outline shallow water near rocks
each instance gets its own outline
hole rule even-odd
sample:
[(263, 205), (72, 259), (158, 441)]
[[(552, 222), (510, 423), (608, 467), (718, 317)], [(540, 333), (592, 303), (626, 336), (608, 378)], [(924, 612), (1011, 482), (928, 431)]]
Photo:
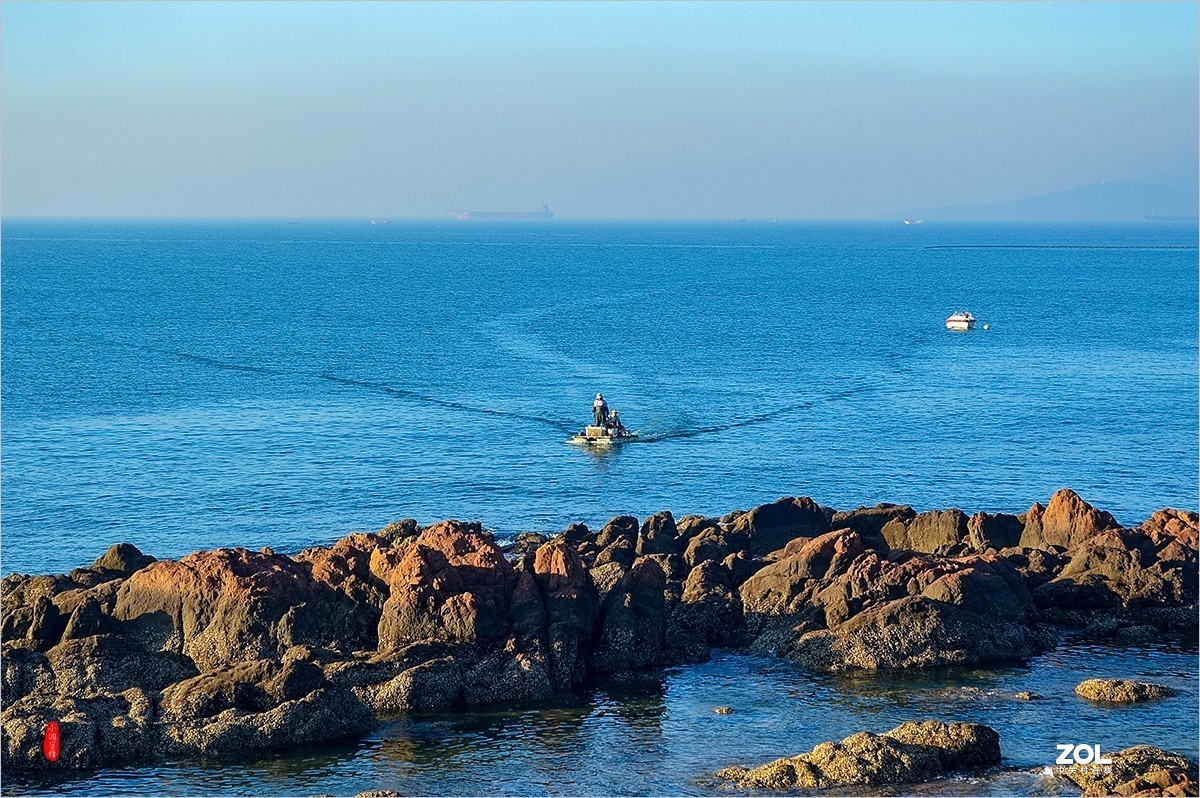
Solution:
[[(351, 795), (368, 790), (391, 790), (410, 795), (674, 795), (722, 795), (736, 792), (713, 781), (711, 773), (730, 764), (755, 765), (861, 731), (882, 732), (910, 719), (980, 721), (998, 730), (1005, 760), (995, 772), (919, 785), (876, 789), (871, 794), (990, 795), (1079, 794), (1072, 786), (1032, 771), (1054, 764), (1058, 743), (1097, 744), (1105, 754), (1137, 744), (1149, 744), (1197, 758), (1197, 649), (1167, 645), (1117, 647), (1077, 644), (1065, 644), (1024, 664), (998, 668), (949, 669), (935, 672), (843, 676), (803, 672), (787, 660), (719, 650), (708, 663), (639, 673), (550, 705), (417, 714), (391, 721), (359, 742), (259, 759), (191, 761), (104, 770), (69, 780), (5, 778), (4, 794)], [(1121, 707), (1094, 705), (1072, 694), (1076, 684), (1089, 677), (1119, 677), (1155, 681), (1178, 689), (1180, 694), (1160, 701)], [(1023, 690), (1041, 695), (1041, 699), (1021, 700), (1013, 695)], [(717, 706), (731, 706), (733, 714), (714, 714)]]

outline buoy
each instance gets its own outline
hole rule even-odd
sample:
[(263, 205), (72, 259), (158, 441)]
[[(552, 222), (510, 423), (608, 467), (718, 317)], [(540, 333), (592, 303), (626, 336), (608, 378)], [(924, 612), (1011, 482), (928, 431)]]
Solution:
[(61, 737), (60, 726), (57, 720), (51, 720), (47, 725), (44, 733), (43, 744), (43, 752), (46, 759), (50, 762), (56, 762), (60, 756)]
[(984, 330), (988, 330), (990, 329), (990, 325), (988, 324), (984, 324), (983, 327)]

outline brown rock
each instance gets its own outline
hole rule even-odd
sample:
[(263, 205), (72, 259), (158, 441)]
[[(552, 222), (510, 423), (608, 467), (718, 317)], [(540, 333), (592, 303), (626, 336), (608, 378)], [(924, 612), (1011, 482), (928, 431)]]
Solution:
[(1025, 515), (1025, 525), (1019, 543), (1021, 547), (1044, 548), (1052, 546), (1070, 548), (1079, 544), (1102, 530), (1116, 528), (1120, 526), (1110, 514), (1096, 509), (1084, 501), (1073, 490), (1063, 489), (1055, 493), (1044, 510), (1035, 503)]
[(516, 573), (491, 538), (474, 526), (446, 520), (423, 530), (406, 552), (391, 576), (389, 597), (385, 603), (379, 625), (379, 648), (386, 651), (411, 643), (427, 640), (474, 643), (494, 640), (505, 634), (508, 609), (516, 579)]
[(192, 554), (177, 561), (158, 561), (134, 573), (118, 589), (113, 615), (123, 622), (123, 633), (148, 650), (184, 653), (204, 671), (242, 661), (278, 657), (294, 644), (352, 649), (370, 647), (375, 639), (368, 619), (348, 597), (311, 578), (308, 567), (281, 555), (266, 555), (241, 549), (220, 549)]

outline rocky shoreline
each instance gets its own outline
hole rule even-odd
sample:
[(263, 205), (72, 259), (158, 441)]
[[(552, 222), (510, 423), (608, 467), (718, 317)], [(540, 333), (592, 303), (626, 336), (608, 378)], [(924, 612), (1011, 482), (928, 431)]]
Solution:
[[(126, 543), (114, 546), (91, 566), (56, 575), (11, 575), (2, 582), (3, 767), (11, 772), (91, 768), (232, 751), (274, 751), (363, 735), (382, 719), (418, 709), (533, 702), (580, 688), (597, 675), (705, 660), (713, 647), (735, 647), (791, 658), (802, 667), (825, 670), (912, 668), (1018, 661), (1050, 648), (1066, 634), (1138, 643), (1168, 634), (1197, 639), (1197, 514), (1163, 509), (1136, 527), (1126, 527), (1066, 489), (1021, 515), (928, 511), (888, 503), (839, 513), (808, 498), (789, 498), (717, 519), (660, 512), (644, 520), (617, 516), (597, 532), (576, 524), (554, 538), (528, 533), (502, 549), (479, 525), (447, 520), (422, 529), (411, 519), (294, 555), (223, 548), (159, 562)], [(973, 739), (989, 740), (987, 726), (921, 723), (832, 745), (864, 746), (910, 764), (887, 771), (889, 783), (925, 780), (961, 761), (939, 753), (938, 740), (962, 725)], [(1089, 781), (1087, 789), (1114, 790), (1130, 782), (1166, 795), (1194, 789), (1193, 775), (1154, 776), (1129, 767), (1120, 782)], [(807, 774), (795, 784), (880, 783), (879, 778), (837, 782), (838, 761), (800, 756), (775, 769)], [(60, 723), (62, 757), (52, 764), (42, 754), (42, 733), (51, 719)], [(1161, 753), (1127, 761), (1168, 761)]]

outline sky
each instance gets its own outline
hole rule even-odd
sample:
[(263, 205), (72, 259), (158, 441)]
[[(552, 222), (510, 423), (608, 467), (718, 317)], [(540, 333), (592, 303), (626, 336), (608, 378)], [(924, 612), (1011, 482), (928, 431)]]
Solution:
[(5, 217), (450, 217), (446, 209), (531, 210), (548, 203), (559, 218), (870, 218), (908, 208), (1009, 201), (1105, 181), (1195, 179), (1198, 140), (1197, 3), (870, 2), (804, 3), (474, 3), (6, 2), (1, 5), (0, 210)]

